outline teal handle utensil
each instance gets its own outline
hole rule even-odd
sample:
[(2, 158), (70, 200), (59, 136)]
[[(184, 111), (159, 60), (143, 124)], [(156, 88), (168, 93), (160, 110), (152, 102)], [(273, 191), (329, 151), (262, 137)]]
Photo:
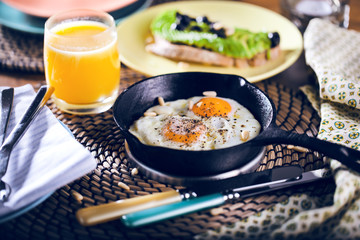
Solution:
[(121, 220), (122, 220), (123, 224), (129, 227), (138, 227), (149, 224), (172, 218), (186, 214), (195, 212), (201, 210), (203, 210), (214, 207), (219, 206), (225, 203), (225, 199), (223, 194), (219, 193), (209, 195), (195, 198), (193, 198), (176, 203), (162, 206), (128, 214), (123, 216)]
[(310, 183), (321, 180), (325, 180), (330, 179), (326, 169), (319, 169), (303, 173), (296, 177), (278, 179), (274, 181), (262, 183), (254, 185), (237, 188), (230, 190), (226, 190), (221, 193), (217, 193), (188, 199), (181, 202), (165, 205), (158, 207), (136, 212), (131, 213), (123, 216), (122, 219), (123, 224), (129, 227), (138, 227), (168, 219), (206, 209), (219, 206), (227, 202), (235, 201), (241, 198), (244, 198), (277, 190), (298, 185)]

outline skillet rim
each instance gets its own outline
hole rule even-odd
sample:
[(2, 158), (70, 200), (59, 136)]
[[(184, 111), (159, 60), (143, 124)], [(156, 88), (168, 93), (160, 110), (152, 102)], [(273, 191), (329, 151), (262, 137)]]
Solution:
[[(135, 141), (142, 146), (146, 148), (153, 149), (163, 150), (177, 152), (187, 152), (190, 154), (194, 152), (200, 152), (204, 153), (213, 152), (220, 152), (229, 150), (233, 150), (237, 148), (244, 148), (248, 145), (252, 145), (253, 140), (257, 138), (268, 128), (275, 124), (277, 112), (275, 105), (271, 98), (263, 91), (255, 85), (251, 83), (243, 77), (239, 75), (233, 74), (227, 74), (207, 72), (176, 72), (174, 73), (170, 73), (162, 74), (145, 78), (133, 84), (121, 92), (113, 105), (113, 117), (116, 123), (120, 130), (123, 134), (125, 139), (129, 138)], [(267, 100), (270, 104), (271, 108), (271, 119), (265, 129), (261, 123), (261, 129), (259, 134), (255, 137), (244, 143), (236, 144), (236, 145), (224, 148), (203, 150), (188, 150), (178, 149), (162, 146), (148, 145), (143, 143), (134, 135), (130, 132), (128, 128), (123, 127), (118, 121), (117, 117), (118, 118), (120, 114), (116, 114), (116, 110), (120, 104), (121, 99), (128, 91), (144, 82), (157, 78), (162, 78), (167, 76), (186, 75), (190, 75), (194, 74), (199, 75), (205, 74), (207, 75), (226, 76), (239, 78), (242, 80), (248, 85), (255, 89), (263, 95), (264, 95)], [(259, 152), (262, 150), (260, 149), (266, 146), (253, 146), (253, 148), (259, 147)]]

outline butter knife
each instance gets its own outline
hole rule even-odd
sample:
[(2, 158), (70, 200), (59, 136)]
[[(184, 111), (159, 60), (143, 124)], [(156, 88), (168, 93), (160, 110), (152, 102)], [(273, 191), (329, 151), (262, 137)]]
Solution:
[(215, 193), (203, 196), (191, 198), (183, 201), (158, 207), (132, 213), (122, 216), (122, 220), (123, 224), (129, 227), (138, 227), (153, 223), (191, 213), (198, 211), (220, 206), (225, 203), (230, 202), (237, 199), (244, 198), (277, 190), (295, 186), (325, 179), (328, 179), (324, 169), (320, 169), (303, 173), (299, 176), (294, 178), (282, 179), (266, 183), (231, 189), (219, 193)]
[(14, 89), (12, 88), (8, 88), (1, 91), (1, 107), (0, 126), (0, 146), (3, 143), (6, 135), (6, 132), (9, 120), (12, 107), (13, 103), (14, 93)]
[(76, 212), (76, 217), (80, 224), (84, 226), (89, 226), (117, 219), (126, 214), (160, 206), (182, 201), (194, 197), (207, 195), (216, 192), (220, 192), (227, 189), (232, 189), (235, 187), (243, 187), (281, 180), (286, 180), (290, 178), (295, 178), (301, 176), (302, 172), (302, 168), (298, 166), (284, 166), (262, 171), (243, 174), (230, 178), (219, 180), (211, 180), (198, 181), (186, 189), (178, 191), (174, 190), (146, 195), (104, 204), (92, 206), (80, 209)]

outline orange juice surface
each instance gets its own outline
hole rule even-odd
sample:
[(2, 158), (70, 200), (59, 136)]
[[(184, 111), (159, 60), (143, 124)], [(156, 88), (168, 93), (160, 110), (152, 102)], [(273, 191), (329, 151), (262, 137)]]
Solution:
[(62, 23), (51, 30), (51, 34), (46, 37), (44, 47), (44, 58), (46, 78), (49, 84), (55, 88), (54, 94), (56, 98), (60, 99), (70, 104), (87, 104), (100, 102), (117, 92), (120, 80), (120, 64), (116, 41), (116, 34), (112, 34), (106, 26), (101, 24), (89, 21), (78, 21), (76, 22)]

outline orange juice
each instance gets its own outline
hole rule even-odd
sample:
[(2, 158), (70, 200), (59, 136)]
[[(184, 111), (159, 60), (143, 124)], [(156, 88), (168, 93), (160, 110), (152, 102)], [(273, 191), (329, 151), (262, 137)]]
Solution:
[(117, 47), (117, 36), (115, 31), (104, 24), (93, 21), (82, 20), (80, 21), (65, 21), (55, 26), (45, 33), (44, 50), (45, 73), (48, 84), (54, 87), (55, 91), (53, 97), (55, 102), (59, 108), (69, 112), (82, 113), (80, 112), (90, 113), (86, 108), (96, 108), (96, 106), (105, 102), (112, 104), (117, 96), (120, 80), (120, 66), (119, 55)]

